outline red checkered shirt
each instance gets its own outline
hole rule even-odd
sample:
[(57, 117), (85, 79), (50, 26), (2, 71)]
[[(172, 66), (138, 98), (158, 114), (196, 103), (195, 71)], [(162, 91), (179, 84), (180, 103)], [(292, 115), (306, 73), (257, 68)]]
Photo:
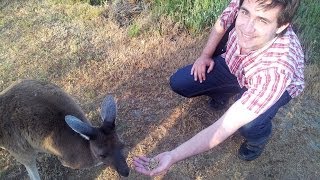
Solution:
[[(295, 97), (302, 92), (304, 86), (304, 76), (303, 72), (304, 66), (304, 55), (299, 41), (291, 26), (291, 24), (284, 35), (275, 38), (260, 49), (251, 52), (245, 55), (240, 55), (240, 48), (237, 42), (237, 35), (234, 29), (230, 32), (226, 52), (223, 56), (224, 56), (231, 73), (236, 76), (240, 86), (248, 89), (239, 100), (247, 109), (257, 114), (261, 114), (274, 105), (284, 92), (287, 90), (291, 97)], [(240, 0), (232, 0), (228, 7), (225, 9), (220, 17), (221, 24), (226, 30), (232, 23), (238, 14)]]

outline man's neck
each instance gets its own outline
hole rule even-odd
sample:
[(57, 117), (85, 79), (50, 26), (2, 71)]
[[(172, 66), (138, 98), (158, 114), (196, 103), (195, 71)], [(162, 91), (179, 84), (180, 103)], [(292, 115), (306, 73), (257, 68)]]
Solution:
[(248, 54), (252, 51), (254, 50), (251, 50), (243, 48), (240, 47), (240, 55), (244, 55)]

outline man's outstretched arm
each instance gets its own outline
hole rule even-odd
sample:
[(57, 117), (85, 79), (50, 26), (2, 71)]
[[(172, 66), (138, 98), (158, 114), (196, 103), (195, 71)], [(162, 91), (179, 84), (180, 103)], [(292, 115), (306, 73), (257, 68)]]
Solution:
[(200, 132), (190, 139), (176, 148), (171, 151), (165, 152), (158, 155), (154, 158), (158, 160), (159, 164), (157, 168), (149, 172), (145, 167), (146, 164), (148, 164), (150, 159), (145, 157), (138, 157), (134, 158), (134, 162), (135, 168), (138, 172), (148, 175), (153, 176), (161, 174), (165, 172), (175, 163), (182, 160), (195, 155), (199, 154), (208, 150), (216, 146), (222, 142), (236, 131), (241, 127), (255, 119), (259, 115), (250, 111), (239, 101), (235, 102), (223, 116), (213, 124)]

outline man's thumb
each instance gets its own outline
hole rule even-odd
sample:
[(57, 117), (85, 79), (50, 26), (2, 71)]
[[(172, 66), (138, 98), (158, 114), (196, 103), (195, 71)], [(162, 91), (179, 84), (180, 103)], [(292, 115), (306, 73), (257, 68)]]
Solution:
[(207, 73), (209, 73), (213, 70), (214, 64), (214, 62), (211, 62), (207, 71)]

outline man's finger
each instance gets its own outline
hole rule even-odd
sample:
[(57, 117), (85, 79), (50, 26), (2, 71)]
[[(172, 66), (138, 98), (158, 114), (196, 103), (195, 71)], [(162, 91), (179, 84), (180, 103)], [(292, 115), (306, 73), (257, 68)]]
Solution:
[(194, 73), (194, 64), (191, 69), (191, 70), (190, 74), (193, 75)]
[(133, 159), (135, 163), (138, 163), (144, 165), (148, 165), (149, 163), (149, 158), (141, 157), (134, 157)]
[(200, 72), (198, 73), (199, 75), (199, 79), (201, 84), (204, 80), (205, 78), (205, 73), (204, 73), (205, 71), (205, 67), (201, 67)]
[(201, 74), (202, 78), (202, 81), (205, 81), (206, 77), (205, 72), (204, 70)]
[(197, 70), (194, 70), (193, 77), (194, 75), (194, 81), (197, 81), (198, 77), (197, 76)]
[(138, 158), (144, 161), (149, 162), (150, 160), (151, 159), (144, 156), (138, 156)]
[(137, 167), (141, 167), (141, 168), (146, 166), (147, 165), (149, 164), (147, 163), (142, 161), (136, 160), (132, 162), (134, 163), (133, 164)]
[(135, 169), (136, 171), (145, 175), (151, 176), (150, 171), (149, 171), (144, 168), (139, 167), (135, 167)]

